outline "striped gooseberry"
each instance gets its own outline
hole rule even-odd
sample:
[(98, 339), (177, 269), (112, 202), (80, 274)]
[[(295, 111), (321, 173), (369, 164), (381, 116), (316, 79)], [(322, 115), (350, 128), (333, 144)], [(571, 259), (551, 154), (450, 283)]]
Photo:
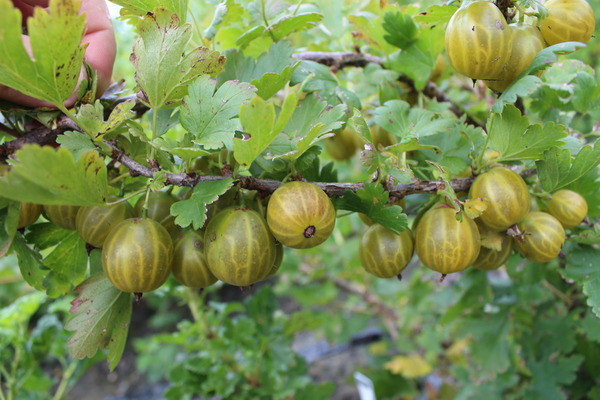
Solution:
[(359, 139), (357, 134), (354, 130), (347, 128), (334, 131), (334, 135), (324, 140), (326, 152), (334, 159), (340, 161), (346, 160), (352, 157), (355, 153), (357, 149), (357, 144)]
[(331, 234), (335, 225), (336, 212), (332, 202), (324, 191), (315, 185), (306, 182), (294, 181), (281, 186), (272, 194), (267, 207), (267, 223), (275, 238), (285, 246), (302, 249), (315, 247), (325, 241)]
[[(170, 208), (177, 200), (177, 198), (166, 192), (158, 191), (156, 192), (150, 192), (148, 196), (148, 206), (147, 217), (160, 222), (172, 236), (176, 235), (179, 231), (179, 227), (175, 223), (175, 217), (170, 214)], [(145, 195), (142, 195), (137, 201), (134, 207), (134, 214), (138, 217), (143, 217), (143, 207), (145, 200)]]
[(246, 207), (230, 207), (221, 211), (211, 219), (206, 228), (204, 237), (205, 257), (208, 267), (216, 278), (228, 284), (239, 286), (249, 286), (263, 279), (271, 272), (276, 256), (275, 240), (270, 231), (265, 220), (258, 212)]
[(495, 91), (501, 93), (530, 65), (537, 53), (547, 46), (538, 27), (528, 24), (509, 24), (508, 29), (512, 31), (512, 44), (510, 56), (499, 75), (490, 80), (485, 80), (486, 86)]
[(513, 238), (504, 232), (496, 231), (488, 227), (478, 218), (475, 221), (480, 234), (481, 245), (479, 254), (472, 266), (482, 270), (488, 271), (496, 269), (503, 265), (512, 253), (513, 245)]
[(17, 225), (17, 229), (20, 229), (30, 225), (38, 219), (42, 211), (42, 205), (26, 202), (20, 203), (19, 217)]
[(541, 20), (540, 25), (541, 32), (548, 45), (552, 45), (569, 41), (576, 41), (585, 43), (590, 39), (594, 32), (595, 28), (595, 18), (593, 9), (587, 1), (583, 0), (550, 0), (544, 4), (548, 12), (547, 17)]
[(456, 211), (452, 208), (442, 206), (428, 210), (422, 217), (417, 226), (415, 233), (415, 250), (422, 263), (427, 267), (444, 275), (466, 269), (476, 260), (480, 250), (480, 237), (478, 229), (474, 221), (464, 215), (461, 222), (457, 220)]
[(81, 206), (65, 205), (44, 205), (43, 208), (45, 214), (48, 219), (49, 220), (56, 225), (64, 229), (72, 230), (76, 230), (76, 217), (79, 210)]
[(379, 224), (372, 224), (362, 237), (359, 246), (359, 256), (361, 264), (367, 272), (381, 278), (400, 277), (400, 273), (404, 270), (410, 261), (413, 255), (414, 243), (411, 230), (407, 229), (397, 234)]
[(510, 58), (511, 46), (511, 32), (507, 27), (506, 19), (494, 3), (487, 1), (467, 2), (455, 12), (448, 23), (445, 35), (445, 45), (449, 61), (456, 71), (472, 79), (493, 79), (499, 76), (504, 66)]
[(194, 288), (204, 288), (214, 284), (217, 280), (208, 267), (204, 256), (203, 233), (189, 230), (179, 234), (174, 243), (172, 270), (173, 275), (177, 281), (186, 286)]
[(516, 237), (515, 245), (520, 254), (528, 260), (539, 263), (547, 262), (558, 256), (565, 240), (565, 232), (560, 222), (550, 214), (538, 211), (528, 213), (517, 225), (518, 228), (522, 235)]
[(552, 194), (551, 199), (547, 201), (545, 211), (554, 216), (562, 225), (566, 230), (574, 227), (581, 223), (587, 214), (588, 208), (586, 200), (579, 193), (566, 189), (562, 189)]
[(81, 207), (78, 212), (76, 218), (76, 229), (81, 238), (87, 243), (97, 248), (101, 248), (106, 238), (112, 229), (121, 222), (126, 219), (133, 217), (133, 208), (126, 202), (121, 202), (110, 206), (93, 206)]
[(123, 292), (140, 293), (153, 291), (162, 285), (167, 279), (171, 271), (173, 252), (173, 245), (171, 237), (164, 227), (155, 220), (148, 218), (131, 218), (123, 221), (111, 230), (104, 243), (102, 250), (102, 264), (104, 273), (114, 286)]
[(469, 194), (469, 198), (483, 198), (487, 203), (487, 207), (480, 216), (481, 221), (486, 225), (494, 230), (505, 230), (519, 221), (529, 212), (530, 202), (530, 197), (527, 186), (523, 179), (516, 173), (504, 167), (496, 167), (478, 176), (474, 181), (470, 189)]
[(280, 242), (276, 241), (275, 244), (276, 254), (274, 262), (272, 267), (265, 279), (274, 276), (279, 270), (281, 266), (283, 260), (284, 252), (283, 246)]

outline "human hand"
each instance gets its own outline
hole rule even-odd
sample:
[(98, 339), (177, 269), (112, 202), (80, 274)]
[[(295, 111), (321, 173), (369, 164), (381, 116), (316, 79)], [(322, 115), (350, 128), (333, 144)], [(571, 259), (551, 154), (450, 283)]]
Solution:
[[(111, 20), (105, 0), (81, 0), (80, 14), (85, 14), (86, 20), (86, 30), (81, 43), (89, 43), (84, 56), (86, 62), (98, 73), (98, 80), (97, 95), (102, 94), (110, 84), (116, 51), (116, 44)], [(0, 85), (0, 98), (22, 105), (35, 108), (40, 107), (54, 107), (48, 102), (33, 98), (6, 86)], [(23, 15), (22, 23), (25, 27), (27, 18), (33, 16), (34, 7), (48, 7), (49, 0), (12, 0), (14, 6), (20, 10)], [(76, 91), (64, 102), (67, 107), (73, 105), (76, 100)], [(23, 40), (27, 49), (29, 46), (29, 37), (23, 34)], [(85, 78), (85, 72), (83, 68), (79, 79)]]

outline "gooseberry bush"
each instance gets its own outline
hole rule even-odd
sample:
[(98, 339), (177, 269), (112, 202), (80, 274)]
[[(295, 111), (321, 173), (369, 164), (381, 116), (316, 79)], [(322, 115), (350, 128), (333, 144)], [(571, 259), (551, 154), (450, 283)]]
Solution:
[[(113, 85), (97, 99), (94, 72), (83, 62), (84, 46), (59, 39), (84, 35), (77, 1), (51, 0), (49, 9), (35, 14), (23, 30), (21, 16), (9, 0), (0, 0), (0, 83), (53, 104), (54, 108), (30, 110), (4, 100), (0, 105), (0, 268), (3, 290), (0, 294), (0, 398), (62, 398), (91, 365), (105, 359), (113, 371), (126, 351), (137, 352), (137, 366), (151, 380), (168, 380), (167, 399), (217, 396), (224, 399), (334, 399), (336, 386), (309, 379), (307, 361), (291, 350), (294, 335), (306, 331), (340, 345), (365, 328), (377, 326), (387, 332), (383, 341), (368, 348), (368, 361), (355, 367), (373, 381), (377, 399), (418, 397), (425, 386), (430, 396), (446, 399), (600, 399), (600, 181), (598, 176), (600, 119), (599, 48), (595, 33), (597, 0), (433, 2), (383, 1), (225, 1), (111, 0), (121, 8), (116, 23), (119, 48)], [(145, 302), (164, 321), (161, 332), (127, 340), (132, 319)], [(226, 302), (222, 292), (238, 285), (245, 300)], [(62, 103), (77, 89), (79, 101), (69, 109)], [(23, 48), (22, 33), (30, 35), (32, 55)], [(294, 304), (291, 311), (277, 307), (283, 299)], [(83, 64), (87, 78), (77, 82)]]

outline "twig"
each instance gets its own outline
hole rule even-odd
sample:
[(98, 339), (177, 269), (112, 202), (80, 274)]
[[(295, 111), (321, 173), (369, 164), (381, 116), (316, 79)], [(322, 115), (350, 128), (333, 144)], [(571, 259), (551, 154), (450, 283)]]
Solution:
[(352, 66), (357, 67), (364, 67), (369, 63), (373, 63), (382, 65), (384, 60), (382, 58), (369, 54), (354, 52), (305, 52), (293, 54), (293, 57), (298, 60), (313, 61), (333, 68), (337, 70)]
[(57, 136), (69, 130), (79, 130), (78, 126), (69, 118), (65, 114), (58, 117), (56, 124), (56, 128), (52, 129), (45, 126), (40, 126), (33, 129), (18, 138), (0, 145), (0, 162), (4, 161), (26, 144), (34, 144), (45, 145), (54, 144)]

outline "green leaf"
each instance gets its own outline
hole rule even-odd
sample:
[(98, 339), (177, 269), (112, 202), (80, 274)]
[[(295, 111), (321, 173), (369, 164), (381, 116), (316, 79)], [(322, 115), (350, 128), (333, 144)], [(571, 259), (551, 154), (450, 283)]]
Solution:
[(0, 332), (2, 337), (1, 341), (8, 341), (20, 334), (17, 325), (25, 325), (47, 299), (43, 293), (33, 292), (20, 297), (7, 307), (0, 309)]
[(497, 314), (489, 314), (472, 318), (465, 318), (460, 320), (459, 327), (460, 332), (472, 336), (472, 343), (469, 348), (474, 362), (478, 367), (481, 375), (488, 376), (493, 376), (506, 370), (510, 365), (511, 351), (513, 351), (508, 340), (508, 334), (511, 320), (505, 311)]
[(107, 172), (104, 160), (94, 151), (87, 152), (76, 161), (69, 150), (62, 148), (55, 149), (36, 145), (26, 145), (14, 154), (17, 161), (13, 161), (11, 171), (0, 178), (0, 191), (4, 197), (15, 200), (43, 204), (82, 205), (104, 205), (108, 195)]
[(292, 58), (293, 49), (290, 43), (282, 41), (272, 45), (267, 53), (263, 53), (256, 61), (251, 57), (245, 57), (241, 50), (237, 49), (229, 49), (224, 54), (227, 59), (224, 71), (218, 77), (218, 81), (217, 86), (221, 86), (224, 82), (236, 80), (251, 83), (257, 87), (257, 93), (266, 100), (286, 85), (299, 63)]
[(351, 211), (364, 213), (373, 220), (390, 230), (396, 233), (404, 231), (408, 226), (408, 218), (403, 212), (402, 207), (396, 205), (390, 206), (386, 205), (389, 199), (389, 193), (385, 191), (382, 185), (374, 183), (365, 183), (364, 189), (360, 189), (355, 193), (347, 191), (345, 195), (335, 201), (336, 208)]
[(85, 16), (78, 15), (80, 2), (68, 0), (51, 0), (48, 12), (40, 7), (35, 8), (34, 17), (28, 20), (28, 34), (31, 46), (32, 57), (30, 57), (24, 46), (22, 37), (21, 14), (11, 1), (0, 0), (0, 55), (0, 84), (8, 86), (30, 96), (49, 102), (62, 108), (64, 102), (74, 91), (79, 78), (85, 49), (81, 44), (85, 27)]
[(12, 243), (12, 248), (15, 252), (17, 256), (19, 268), (24, 280), (38, 291), (46, 291), (43, 282), (49, 271), (43, 264), (40, 255), (29, 247), (21, 235), (16, 235)]
[(289, 84), (293, 86), (302, 82), (303, 91), (307, 92), (327, 90), (333, 90), (339, 85), (335, 75), (331, 74), (331, 70), (326, 66), (313, 61), (309, 61), (303, 60), (295, 70)]
[(55, 246), (63, 240), (69, 234), (69, 230), (61, 228), (50, 222), (44, 222), (42, 223), (37, 223), (29, 227), (29, 230), (25, 237), (28, 243), (35, 246), (38, 250), (44, 250)]
[(188, 95), (184, 98), (180, 113), (180, 119), (182, 126), (194, 136), (193, 142), (208, 149), (217, 149), (223, 146), (231, 150), (233, 146), (234, 131), (242, 129), (238, 116), (241, 104), (247, 104), (257, 90), (250, 84), (243, 82), (229, 81), (225, 82), (216, 90), (216, 81), (205, 76), (195, 81), (188, 89)]
[(412, 17), (407, 14), (402, 14), (400, 11), (394, 12), (389, 11), (384, 14), (383, 23), (383, 27), (387, 33), (384, 37), (385, 40), (391, 44), (401, 49), (403, 49), (409, 46), (415, 42), (419, 32), (417, 25), (413, 21)]
[(253, 40), (263, 36), (266, 31), (265, 27), (261, 25), (255, 26), (248, 30), (238, 37), (236, 41), (236, 45), (238, 45), (241, 49), (245, 49)]
[(331, 396), (334, 394), (336, 388), (334, 382), (326, 382), (318, 384), (311, 383), (301, 388), (294, 398), (297, 400), (324, 400), (332, 398)]
[(567, 189), (575, 191), (584, 197), (588, 204), (588, 215), (591, 219), (600, 216), (600, 192), (597, 187), (600, 187), (600, 175), (597, 169), (593, 169), (573, 183), (568, 186)]
[(431, 111), (419, 108), (412, 108), (407, 102), (400, 100), (392, 100), (387, 102), (382, 106), (375, 109), (375, 115), (374, 119), (377, 124), (388, 131), (395, 136), (401, 141), (407, 138), (419, 138), (435, 134), (446, 130), (456, 122), (450, 118), (445, 118), (438, 114)]
[(289, 82), (297, 64), (296, 63), (293, 67), (287, 66), (282, 70), (280, 74), (271, 72), (268, 72), (262, 75), (260, 79), (254, 79), (250, 82), (258, 89), (256, 94), (266, 100), (270, 98), (280, 90)]
[(107, 121), (104, 120), (105, 110), (100, 101), (98, 100), (93, 104), (85, 104), (80, 107), (76, 115), (78, 124), (85, 132), (93, 137), (110, 132), (135, 115), (131, 110), (136, 104), (134, 100), (127, 100), (116, 105), (109, 116)]
[(110, 1), (125, 8), (126, 12), (121, 11), (121, 14), (133, 14), (143, 16), (152, 11), (158, 7), (164, 8), (178, 15), (181, 21), (185, 21), (188, 7), (188, 0), (112, 0)]
[(590, 246), (574, 246), (569, 252), (569, 262), (566, 269), (561, 269), (560, 273), (567, 279), (573, 280), (582, 285), (583, 292), (587, 297), (587, 303), (591, 308), (592, 312), (600, 319), (600, 272), (597, 267), (600, 262), (600, 252), (596, 249)]
[(572, 159), (570, 150), (566, 149), (553, 148), (544, 152), (543, 159), (536, 162), (540, 183), (545, 190), (549, 192), (553, 192), (566, 186), (574, 182), (586, 174), (600, 164), (600, 141), (597, 140), (593, 147), (589, 145), (583, 147), (574, 159)]
[(583, 355), (574, 355), (570, 357), (551, 355), (548, 359), (538, 360), (530, 360), (527, 365), (532, 375), (532, 382), (531, 386), (526, 388), (523, 398), (535, 400), (563, 400), (567, 398), (563, 392), (564, 386), (571, 384), (575, 379), (578, 368), (584, 359)]
[(280, 41), (291, 33), (301, 31), (307, 30), (315, 26), (322, 20), (323, 16), (322, 14), (314, 12), (309, 12), (305, 13), (301, 13), (294, 15), (288, 15), (284, 16), (271, 25), (268, 29), (273, 35), (276, 41)]
[(427, 11), (422, 12), (415, 16), (414, 19), (417, 22), (435, 25), (439, 25), (448, 22), (452, 16), (458, 9), (456, 6), (450, 5), (445, 5), (441, 6), (437, 5), (433, 5), (428, 8)]
[(436, 28), (421, 30), (418, 40), (406, 47), (401, 51), (392, 54), (389, 58), (389, 66), (392, 70), (403, 73), (413, 80), (416, 90), (422, 90), (428, 82), (432, 72), (435, 67), (438, 55), (444, 50), (444, 29)]
[(197, 48), (186, 54), (187, 46), (192, 34), (191, 28), (188, 24), (181, 26), (179, 17), (164, 9), (155, 9), (153, 13), (146, 14), (143, 19), (138, 25), (139, 37), (134, 46), (131, 62), (136, 69), (135, 78), (137, 83), (143, 92), (145, 100), (151, 108), (159, 108), (170, 103), (178, 101), (185, 96), (188, 86), (194, 79), (203, 74), (214, 74), (220, 71), (225, 63), (225, 59), (217, 52), (204, 48)]
[(91, 139), (86, 135), (80, 132), (74, 131), (68, 131), (63, 134), (58, 136), (56, 140), (62, 147), (71, 151), (75, 160), (79, 160), (81, 156), (85, 153), (89, 151), (95, 151), (96, 148)]
[(518, 96), (523, 96), (532, 93), (540, 80), (536, 77), (525, 77), (528, 75), (532, 75), (545, 69), (552, 65), (558, 61), (558, 55), (571, 53), (580, 48), (585, 47), (585, 44), (578, 42), (564, 42), (544, 48), (535, 57), (528, 68), (524, 70), (506, 90), (502, 94), (497, 100), (492, 107), (492, 113), (501, 113), (506, 104), (515, 102)]
[(260, 97), (256, 96), (247, 104), (242, 105), (240, 109), (240, 119), (244, 132), (241, 138), (235, 138), (233, 143), (234, 155), (237, 162), (244, 167), (249, 168), (251, 164), (269, 145), (275, 138), (279, 132), (274, 129), (276, 118), (274, 104), (268, 103)]
[(501, 154), (493, 162), (520, 160), (535, 160), (541, 158), (544, 152), (552, 147), (559, 146), (563, 144), (560, 140), (567, 136), (566, 128), (562, 125), (558, 125), (552, 122), (548, 122), (543, 126), (539, 124), (530, 125), (529, 120), (526, 116), (522, 116), (519, 110), (515, 107), (511, 105), (506, 105), (501, 114), (493, 113), (487, 124), (487, 130), (489, 137), (489, 146)]
[(184, 228), (192, 225), (194, 230), (198, 230), (202, 228), (206, 220), (207, 205), (212, 203), (218, 199), (223, 194), (229, 190), (233, 184), (232, 178), (220, 179), (222, 180), (200, 182), (195, 186), (190, 199), (180, 201), (173, 204), (170, 210), (172, 215), (176, 216), (175, 223)]
[(61, 242), (56, 245), (48, 255), (44, 258), (43, 263), (50, 271), (43, 281), (44, 287), (47, 287), (47, 294), (51, 297), (57, 297), (68, 293), (72, 287), (82, 282), (86, 275), (88, 258), (85, 243), (81, 238), (76, 231), (69, 231)]
[(125, 346), (132, 309), (131, 294), (122, 292), (115, 288), (103, 274), (99, 273), (89, 278), (74, 290), (80, 294), (72, 301), (71, 313), (73, 317), (65, 326), (66, 330), (75, 332), (68, 342), (69, 353), (73, 358), (80, 359), (94, 356), (99, 348), (104, 349), (109, 349), (108, 358), (110, 370), (113, 370), (119, 362)]
[[(319, 141), (331, 136), (331, 132), (337, 129), (341, 128), (345, 114), (345, 105), (339, 104), (332, 108), (327, 102), (323, 101), (316, 95), (311, 94), (306, 96), (299, 106), (294, 109), (291, 104), (287, 108), (286, 117), (292, 117), (284, 124), (278, 124), (277, 128), (277, 132), (283, 130), (283, 134), (278, 139), (280, 147), (270, 149), (272, 154), (273, 159), (280, 158), (297, 160), (311, 147)], [(280, 114), (280, 120), (283, 113), (283, 110)]]

